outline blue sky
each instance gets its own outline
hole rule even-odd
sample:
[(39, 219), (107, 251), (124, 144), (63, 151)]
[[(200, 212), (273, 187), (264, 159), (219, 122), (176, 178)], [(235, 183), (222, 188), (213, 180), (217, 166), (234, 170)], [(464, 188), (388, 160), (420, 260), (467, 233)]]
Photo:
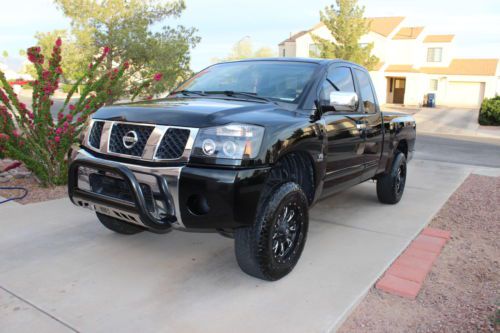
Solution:
[[(184, 25), (198, 28), (202, 41), (192, 52), (192, 68), (197, 71), (210, 64), (212, 58), (225, 56), (229, 53), (233, 44), (245, 36), (250, 36), (255, 47), (268, 46), (277, 50), (277, 44), (292, 33), (309, 28), (319, 21), (319, 11), (335, 0), (186, 0), (187, 8), (180, 19), (165, 21), (167, 25)], [(452, 0), (421, 0), (417, 1), (395, 0), (359, 0), (366, 8), (366, 16), (406, 16), (409, 24), (424, 25), (433, 33), (456, 33), (456, 57), (489, 57), (500, 58), (500, 0), (478, 0), (474, 1)], [(13, 58), (18, 56), (18, 50), (32, 46), (35, 42), (33, 35), (38, 31), (47, 31), (67, 28), (69, 23), (56, 8), (50, 0), (22, 0), (12, 1), (2, 0), (0, 16), (0, 51), (7, 50)]]

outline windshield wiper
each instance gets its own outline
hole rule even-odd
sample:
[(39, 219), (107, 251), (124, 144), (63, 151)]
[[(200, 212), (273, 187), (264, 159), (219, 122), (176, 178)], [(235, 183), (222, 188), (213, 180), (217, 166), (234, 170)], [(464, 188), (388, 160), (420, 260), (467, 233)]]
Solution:
[(176, 95), (180, 93), (186, 96), (190, 95), (194, 95), (205, 96), (207, 95), (203, 92), (201, 91), (181, 90), (179, 91), (175, 91), (170, 94), (171, 95)]
[(209, 94), (223, 94), (230, 97), (244, 96), (255, 100), (259, 100), (264, 101), (270, 103), (277, 104), (276, 102), (268, 98), (261, 96), (259, 96), (255, 93), (226, 90), (227, 91), (204, 91), (204, 93)]

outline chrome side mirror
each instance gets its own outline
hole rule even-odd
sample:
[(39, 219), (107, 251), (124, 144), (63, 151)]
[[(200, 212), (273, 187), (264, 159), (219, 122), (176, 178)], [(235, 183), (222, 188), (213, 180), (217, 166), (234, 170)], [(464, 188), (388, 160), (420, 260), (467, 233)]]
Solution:
[(358, 95), (354, 92), (349, 92), (335, 91), (330, 93), (329, 100), (330, 98), (329, 105), (330, 107), (334, 108), (334, 110), (338, 112), (341, 111), (356, 111), (358, 107)]

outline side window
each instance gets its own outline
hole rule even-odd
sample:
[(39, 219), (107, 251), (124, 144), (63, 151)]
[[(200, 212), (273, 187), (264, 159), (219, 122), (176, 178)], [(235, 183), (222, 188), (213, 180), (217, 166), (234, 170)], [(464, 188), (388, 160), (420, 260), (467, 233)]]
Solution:
[(322, 105), (328, 104), (329, 98), (331, 92), (336, 91), (355, 92), (354, 84), (352, 74), (350, 69), (346, 67), (337, 67), (332, 69), (328, 71), (327, 79), (323, 83), (321, 90), (320, 97), (320, 101)]
[(328, 79), (324, 81), (321, 88), (320, 97), (320, 104), (323, 105), (328, 105), (329, 101), (330, 101), (330, 97), (329, 97), (331, 92), (336, 91), (334, 87)]
[(357, 69), (355, 69), (356, 76), (358, 80), (360, 88), (360, 91), (363, 101), (364, 108), (366, 112), (372, 113), (376, 112), (376, 108), (375, 99), (372, 87), (368, 73)]
[(350, 68), (344, 67), (338, 67), (329, 71), (327, 77), (329, 81), (333, 84), (337, 91), (355, 92), (354, 84)]

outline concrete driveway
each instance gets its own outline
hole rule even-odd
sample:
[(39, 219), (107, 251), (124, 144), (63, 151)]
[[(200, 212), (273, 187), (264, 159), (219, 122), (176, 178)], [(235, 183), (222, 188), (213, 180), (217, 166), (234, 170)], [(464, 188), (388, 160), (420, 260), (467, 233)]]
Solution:
[[(475, 167), (428, 161), (414, 160), (409, 168), (409, 176), (405, 197), (395, 206), (382, 205), (377, 202), (374, 183), (365, 183), (321, 202), (312, 211), (309, 237), (301, 260), (291, 275), (275, 283), (260, 281), (241, 272), (236, 263), (233, 252), (233, 241), (214, 234), (175, 232), (164, 235), (145, 233), (133, 236), (124, 236), (112, 233), (100, 226), (92, 213), (72, 206), (67, 199), (25, 206), (11, 205), (0, 209), (0, 330), (7, 332), (107, 332), (111, 331), (134, 332), (325, 332), (334, 330), (387, 267), (429, 221), (451, 194)], [(498, 173), (498, 169), (485, 169), (489, 172)]]
[(500, 128), (493, 126), (480, 126), (477, 121), (479, 110), (476, 108), (462, 108), (441, 107), (437, 108), (423, 108), (413, 115), (417, 123), (417, 132), (422, 133), (458, 136), (488, 138), (500, 140)]

